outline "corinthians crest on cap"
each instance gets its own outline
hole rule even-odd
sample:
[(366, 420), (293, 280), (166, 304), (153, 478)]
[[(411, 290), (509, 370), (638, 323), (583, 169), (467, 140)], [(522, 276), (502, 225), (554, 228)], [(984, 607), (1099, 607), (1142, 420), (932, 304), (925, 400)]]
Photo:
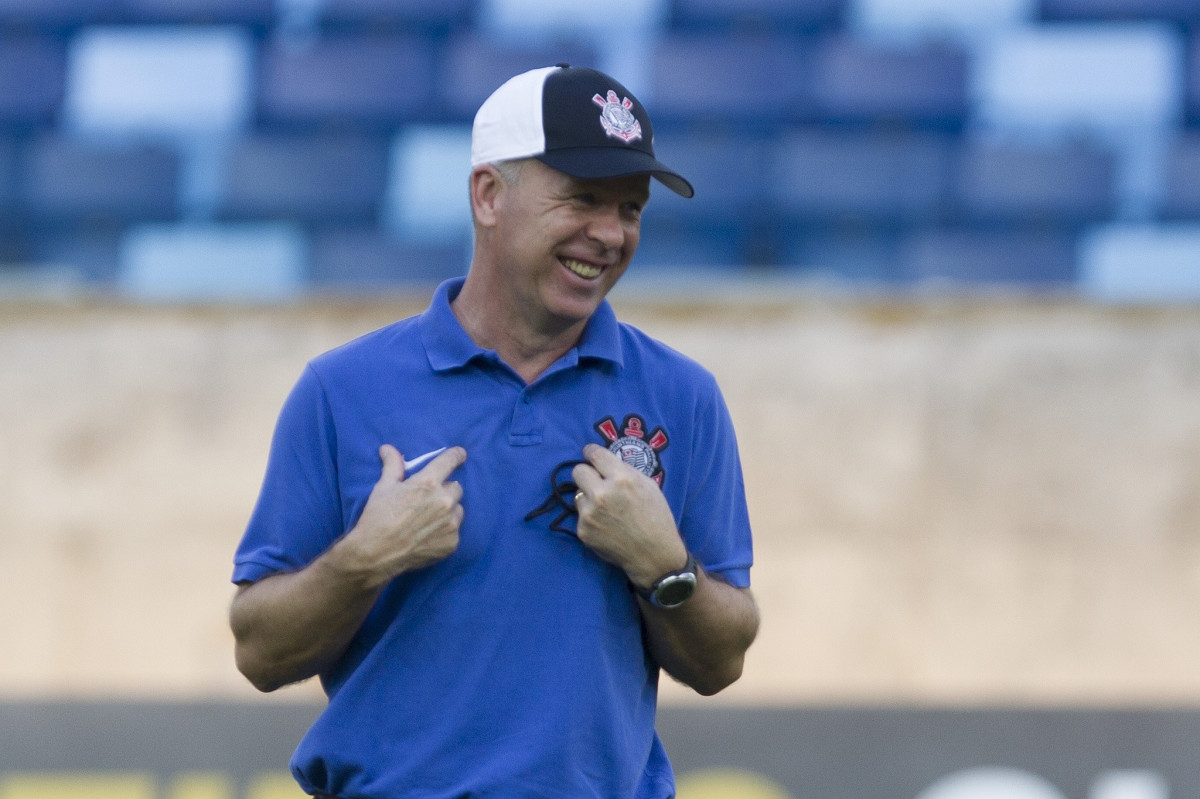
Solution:
[(597, 93), (592, 98), (594, 103), (602, 109), (599, 119), (607, 135), (627, 143), (639, 140), (642, 136), (641, 124), (630, 110), (633, 106), (633, 102), (627, 97), (619, 99), (615, 91), (609, 89), (606, 98)]

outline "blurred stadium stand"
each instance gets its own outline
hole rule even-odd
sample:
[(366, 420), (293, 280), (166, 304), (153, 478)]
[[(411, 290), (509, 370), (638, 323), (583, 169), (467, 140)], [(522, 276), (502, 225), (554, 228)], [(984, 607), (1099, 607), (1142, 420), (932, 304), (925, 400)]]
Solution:
[(114, 290), (149, 299), (287, 298), (309, 291), (377, 291), (461, 273), (469, 262), (470, 228), (466, 183), (471, 115), (485, 96), (512, 73), (559, 61), (610, 69), (653, 108), (659, 151), (698, 187), (692, 202), (655, 190), (633, 274), (666, 274), (693, 268), (906, 291), (937, 287), (1067, 291), (1108, 301), (1200, 300), (1200, 2), (1183, 0), (614, 0), (604, 4), (532, 0), (0, 0), (0, 289), (41, 276), (57, 286), (68, 273), (81, 290)]

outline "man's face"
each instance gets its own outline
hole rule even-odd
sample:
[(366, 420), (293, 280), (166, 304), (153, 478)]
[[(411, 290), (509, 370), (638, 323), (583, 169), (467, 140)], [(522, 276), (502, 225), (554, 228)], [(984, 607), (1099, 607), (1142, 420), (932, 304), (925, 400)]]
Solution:
[(497, 261), (525, 307), (534, 313), (545, 314), (560, 322), (570, 323), (588, 318), (627, 268), (639, 242), (641, 213), (649, 197), (649, 176), (638, 176), (593, 180), (576, 179), (534, 160), (525, 163), (515, 184), (507, 184), (497, 218)]

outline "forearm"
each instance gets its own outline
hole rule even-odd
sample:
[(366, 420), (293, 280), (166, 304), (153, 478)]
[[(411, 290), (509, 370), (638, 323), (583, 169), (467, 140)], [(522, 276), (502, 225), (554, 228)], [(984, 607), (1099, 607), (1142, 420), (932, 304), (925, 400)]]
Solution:
[(639, 598), (646, 626), (648, 644), (655, 661), (674, 678), (688, 685), (702, 695), (713, 695), (736, 681), (741, 675), (745, 652), (756, 637), (759, 621), (757, 606), (749, 590), (736, 588), (700, 570), (696, 593), (678, 608), (660, 609)]
[(258, 690), (269, 691), (314, 676), (336, 661), (357, 632), (381, 592), (382, 586), (349, 576), (335, 547), (301, 571), (273, 575), (255, 583), (240, 586), (231, 606), (230, 621), (235, 640), (235, 658), (239, 669)]

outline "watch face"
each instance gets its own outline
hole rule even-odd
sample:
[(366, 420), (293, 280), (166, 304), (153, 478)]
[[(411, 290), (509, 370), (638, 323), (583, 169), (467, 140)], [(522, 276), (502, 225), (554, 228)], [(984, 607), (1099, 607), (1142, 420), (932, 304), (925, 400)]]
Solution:
[(657, 588), (654, 595), (655, 604), (667, 608), (677, 606), (691, 597), (695, 590), (696, 582), (696, 575), (689, 573), (667, 577)]

